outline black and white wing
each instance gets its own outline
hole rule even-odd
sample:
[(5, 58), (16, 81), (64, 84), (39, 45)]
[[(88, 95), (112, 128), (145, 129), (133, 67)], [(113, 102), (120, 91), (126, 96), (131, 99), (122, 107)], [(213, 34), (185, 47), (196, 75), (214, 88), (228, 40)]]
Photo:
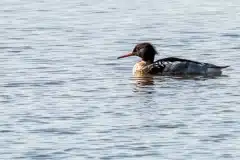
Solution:
[(174, 57), (170, 57), (166, 58), (160, 59), (151, 64), (151, 69), (149, 73), (154, 74), (158, 73), (167, 74), (205, 74), (214, 73), (221, 74), (221, 69), (228, 67), (229, 66), (219, 66), (212, 64), (208, 63), (204, 63), (196, 61)]

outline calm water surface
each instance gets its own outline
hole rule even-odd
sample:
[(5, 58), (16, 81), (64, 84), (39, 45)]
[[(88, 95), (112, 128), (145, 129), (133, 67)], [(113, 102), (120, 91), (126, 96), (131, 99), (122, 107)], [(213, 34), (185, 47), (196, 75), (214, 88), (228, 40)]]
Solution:
[[(71, 160), (88, 159), (133, 159), (200, 160), (224, 159), (235, 160), (240, 159), (240, 55), (240, 0), (186, 0), (182, 1), (174, 0), (169, 1), (149, 0), (132, 1), (96, 0), (71, 0), (67, 1), (59, 0), (1, 0), (0, 5), (0, 103), (0, 151), (1, 159), (7, 160), (40, 159), (67, 159)], [(140, 59), (136, 57), (119, 60), (115, 58), (131, 50), (135, 44), (146, 41), (153, 43), (156, 47), (160, 54), (157, 58), (175, 56), (222, 65), (232, 65), (224, 71), (224, 76), (213, 78), (182, 79), (166, 77), (155, 77), (150, 85), (145, 85), (131, 76), (132, 65)]]

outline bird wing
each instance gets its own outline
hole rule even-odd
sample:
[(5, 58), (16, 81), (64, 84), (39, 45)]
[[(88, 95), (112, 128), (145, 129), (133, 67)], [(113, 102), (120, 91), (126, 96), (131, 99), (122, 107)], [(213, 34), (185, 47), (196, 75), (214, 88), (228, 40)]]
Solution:
[(160, 59), (154, 62), (153, 64), (155, 64), (155, 66), (160, 66), (158, 65), (165, 66), (163, 65), (167, 63), (180, 62), (189, 62), (201, 65), (205, 65), (209, 67), (207, 68), (221, 68), (219, 69), (230, 67), (228, 66), (218, 66), (213, 64), (200, 62), (191, 60), (185, 59), (174, 57), (168, 57), (166, 58)]

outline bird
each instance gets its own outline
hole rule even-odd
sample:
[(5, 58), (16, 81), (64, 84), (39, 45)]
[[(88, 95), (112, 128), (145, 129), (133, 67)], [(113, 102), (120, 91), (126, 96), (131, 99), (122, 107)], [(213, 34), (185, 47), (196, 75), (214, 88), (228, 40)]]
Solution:
[(175, 75), (179, 76), (190, 75), (194, 75), (199, 76), (197, 75), (210, 76), (218, 76), (222, 74), (222, 69), (229, 67), (230, 66), (220, 66), (208, 63), (195, 61), (192, 60), (175, 57), (170, 57), (164, 58), (154, 61), (155, 55), (159, 54), (158, 53), (155, 48), (151, 43), (145, 42), (144, 43), (140, 43), (135, 46), (132, 51), (124, 55), (118, 57), (118, 60), (119, 59), (132, 56), (137, 56), (141, 58), (141, 61), (137, 62), (134, 66), (132, 71), (134, 76), (135, 75), (141, 76), (152, 75)]

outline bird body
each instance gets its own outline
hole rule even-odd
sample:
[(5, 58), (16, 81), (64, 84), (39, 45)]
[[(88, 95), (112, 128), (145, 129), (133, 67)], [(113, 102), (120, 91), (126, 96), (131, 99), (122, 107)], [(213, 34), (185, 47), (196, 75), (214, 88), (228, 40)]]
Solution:
[(142, 60), (141, 61), (136, 63), (133, 68), (133, 74), (136, 75), (156, 75), (154, 74), (163, 75), (207, 75), (205, 76), (214, 75), (221, 75), (222, 71), (220, 71), (224, 68), (229, 67), (227, 66), (218, 66), (213, 64), (200, 62), (191, 60), (174, 57), (170, 57), (161, 59), (154, 61), (154, 58), (157, 53), (157, 52), (153, 46), (149, 43), (141, 43), (137, 45), (136, 45), (132, 52), (129, 53), (125, 55), (119, 57), (117, 58), (122, 58), (132, 56), (138, 56), (142, 58)]

